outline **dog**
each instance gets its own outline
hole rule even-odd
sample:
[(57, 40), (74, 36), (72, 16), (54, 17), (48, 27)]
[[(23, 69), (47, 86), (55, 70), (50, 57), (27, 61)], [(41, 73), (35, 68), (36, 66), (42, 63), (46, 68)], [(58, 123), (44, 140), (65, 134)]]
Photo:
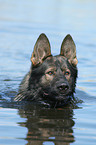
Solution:
[(42, 33), (37, 40), (35, 44), (31, 59), (32, 64), (30, 70), (24, 78), (20, 85), (19, 92), (15, 98), (14, 97), (14, 101), (31, 101), (40, 103), (45, 105), (52, 106), (56, 107), (65, 106), (70, 103), (70, 102), (74, 96), (75, 89), (77, 76), (78, 71), (77, 69), (77, 65), (78, 61), (76, 55), (76, 47), (74, 42), (70, 34), (67, 35), (64, 39), (61, 46), (60, 53), (59, 55), (53, 56), (51, 53), (50, 45), (49, 41), (47, 37), (44, 33)]

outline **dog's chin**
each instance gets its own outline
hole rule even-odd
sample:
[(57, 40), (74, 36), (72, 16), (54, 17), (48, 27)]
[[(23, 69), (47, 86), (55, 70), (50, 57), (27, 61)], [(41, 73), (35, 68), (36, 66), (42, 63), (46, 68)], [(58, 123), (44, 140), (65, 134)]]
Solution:
[(68, 95), (58, 95), (60, 96), (56, 96), (55, 95), (54, 100), (61, 102), (62, 101), (67, 102), (65, 101), (69, 100), (70, 96)]
[(48, 104), (52, 107), (60, 107), (68, 105), (72, 97), (72, 95), (68, 94), (58, 94), (60, 95), (54, 94), (55, 95), (51, 94), (44, 93), (43, 98), (44, 100), (43, 101), (47, 103), (45, 104)]

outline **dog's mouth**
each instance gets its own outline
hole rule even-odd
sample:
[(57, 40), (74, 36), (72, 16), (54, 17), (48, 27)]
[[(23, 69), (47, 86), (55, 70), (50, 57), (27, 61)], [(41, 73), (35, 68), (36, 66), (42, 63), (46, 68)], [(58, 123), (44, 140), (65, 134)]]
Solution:
[(50, 94), (46, 92), (43, 93), (43, 97), (44, 103), (45, 101), (48, 105), (49, 104), (54, 107), (59, 107), (67, 105), (70, 101), (71, 101), (72, 97), (71, 93), (67, 94), (62, 94), (64, 93), (59, 94), (53, 93), (54, 94)]
[(57, 100), (61, 100), (61, 101), (67, 98), (69, 98), (67, 97), (72, 95), (72, 91), (70, 89), (67, 91), (65, 91), (61, 90), (60, 92), (56, 91), (58, 92), (54, 91), (50, 91), (46, 90), (43, 92), (43, 96), (50, 99)]

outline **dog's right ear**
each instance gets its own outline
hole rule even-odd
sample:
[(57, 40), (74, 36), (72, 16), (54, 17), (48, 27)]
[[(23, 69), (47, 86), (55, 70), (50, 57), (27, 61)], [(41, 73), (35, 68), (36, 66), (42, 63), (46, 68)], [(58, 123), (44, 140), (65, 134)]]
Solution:
[(42, 33), (37, 40), (35, 45), (34, 48), (31, 59), (33, 66), (35, 66), (39, 64), (42, 64), (44, 60), (45, 59), (49, 56), (51, 56), (51, 52), (50, 45), (49, 41), (46, 35)]
[(67, 58), (70, 64), (74, 66), (76, 66), (78, 62), (76, 55), (76, 47), (74, 42), (70, 34), (68, 34), (64, 39), (61, 46), (61, 50), (60, 55), (61, 55)]

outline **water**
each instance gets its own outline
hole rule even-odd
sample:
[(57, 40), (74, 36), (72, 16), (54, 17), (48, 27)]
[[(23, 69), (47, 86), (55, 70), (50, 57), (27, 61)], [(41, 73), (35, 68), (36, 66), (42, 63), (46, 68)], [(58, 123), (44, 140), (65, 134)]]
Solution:
[[(71, 144), (76, 145), (96, 145), (96, 0), (85, 0), (84, 1), (76, 0), (67, 1), (63, 0), (41, 0), (37, 1), (29, 0), (28, 1), (24, 0), (0, 0), (0, 145), (18, 145), (62, 145), (67, 145)], [(52, 52), (54, 55), (60, 53), (60, 46), (63, 39), (67, 34), (71, 34), (75, 42), (77, 47), (78, 67), (78, 78), (76, 92), (75, 96), (84, 101), (78, 105), (77, 109), (68, 108), (60, 109), (46, 109), (36, 105), (29, 104), (23, 105), (11, 103), (10, 99), (14, 97), (18, 91), (19, 84), (24, 76), (28, 71), (30, 67), (30, 58), (32, 53), (33, 47), (40, 33), (45, 33), (48, 37), (51, 44)]]

